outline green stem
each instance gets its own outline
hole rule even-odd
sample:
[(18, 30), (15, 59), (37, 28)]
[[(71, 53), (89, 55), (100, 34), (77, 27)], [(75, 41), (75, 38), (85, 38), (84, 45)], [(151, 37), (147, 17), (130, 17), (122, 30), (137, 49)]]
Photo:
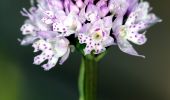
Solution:
[(85, 67), (84, 60), (82, 57), (82, 60), (80, 68), (79, 77), (78, 81), (79, 95), (79, 100), (85, 100), (84, 97), (85, 99), (84, 94), (84, 79)]
[(79, 87), (79, 96), (80, 94), (79, 100), (96, 100), (96, 95), (97, 85), (97, 81), (98, 67), (97, 69), (98, 65), (98, 62), (105, 56), (107, 52), (105, 52), (101, 53), (102, 54), (95, 56), (97, 55), (90, 54), (92, 55), (87, 55), (82, 57), (82, 60), (80, 68), (79, 77), (78, 83)]
[(82, 59), (82, 63), (80, 68), (79, 81), (79, 90), (80, 96), (79, 100), (96, 100), (96, 95), (97, 79), (97, 62), (94, 56), (90, 55), (86, 56), (85, 55)]

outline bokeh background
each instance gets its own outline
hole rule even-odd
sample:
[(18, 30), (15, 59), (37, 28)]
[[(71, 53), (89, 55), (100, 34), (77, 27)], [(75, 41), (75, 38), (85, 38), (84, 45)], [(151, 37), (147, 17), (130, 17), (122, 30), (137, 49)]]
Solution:
[[(80, 62), (81, 57), (78, 52), (72, 53), (69, 58), (64, 64), (63, 66), (58, 65), (53, 69), (47, 72), (43, 70), (40, 66), (36, 66), (32, 64), (34, 55), (33, 52), (33, 48), (30, 46), (24, 47), (20, 46), (17, 39), (22, 37), (20, 30), (19, 31), (20, 27), (23, 23), (25, 18), (20, 15), (19, 11), (24, 7), (28, 8), (30, 5), (28, 0), (1, 0), (0, 5), (0, 100), (78, 100), (78, 95), (77, 80)], [(117, 47), (112, 47), (107, 55), (100, 63), (99, 69), (98, 84), (98, 100), (170, 100), (170, 13), (169, 8), (170, 0), (148, 0), (153, 8), (153, 12), (155, 12), (159, 17), (163, 19), (163, 22), (156, 25), (149, 29), (147, 33), (148, 41), (145, 45), (141, 46), (135, 46), (138, 51), (146, 56), (146, 59), (130, 56), (126, 54), (121, 52)]]

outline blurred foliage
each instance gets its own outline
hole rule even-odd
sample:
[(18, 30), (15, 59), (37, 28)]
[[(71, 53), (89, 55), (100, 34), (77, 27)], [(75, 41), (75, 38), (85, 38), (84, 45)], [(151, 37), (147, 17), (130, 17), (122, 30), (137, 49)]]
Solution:
[(16, 67), (19, 66), (15, 63), (10, 61), (12, 60), (6, 58), (6, 57), (1, 54), (0, 57), (0, 100), (19, 100), (21, 92), (21, 86), (20, 88), (22, 76), (20, 70)]

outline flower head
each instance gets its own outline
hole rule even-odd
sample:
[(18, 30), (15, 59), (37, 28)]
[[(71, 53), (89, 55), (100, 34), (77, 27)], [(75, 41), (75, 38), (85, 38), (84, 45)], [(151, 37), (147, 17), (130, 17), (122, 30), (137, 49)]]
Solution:
[(33, 44), (34, 52), (41, 51), (41, 54), (34, 58), (34, 64), (39, 65), (43, 63), (43, 62), (47, 60), (47, 64), (41, 65), (46, 71), (54, 67), (59, 60), (59, 64), (63, 64), (64, 61), (66, 61), (70, 53), (74, 47), (78, 50), (82, 50), (84, 52), (81, 52), (83, 55), (92, 54), (98, 55), (106, 50), (111, 46), (117, 44), (122, 51), (131, 55), (140, 56), (145, 57), (138, 54), (132, 46), (130, 42), (134, 43), (138, 45), (143, 45), (147, 40), (145, 34), (147, 28), (156, 23), (161, 21), (154, 13), (150, 13), (151, 9), (148, 2), (140, 2), (137, 0), (37, 0), (37, 7), (33, 2), (31, 7), (28, 11), (24, 8), (21, 12), (22, 15), (28, 17), (28, 18), (22, 26), (21, 29), (23, 35), (25, 35), (24, 39), (20, 42), (23, 45)]

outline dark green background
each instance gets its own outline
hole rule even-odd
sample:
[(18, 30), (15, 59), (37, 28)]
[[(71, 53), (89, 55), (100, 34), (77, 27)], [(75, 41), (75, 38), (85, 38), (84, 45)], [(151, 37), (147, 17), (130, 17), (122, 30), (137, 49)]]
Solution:
[[(72, 53), (68, 60), (64, 64), (63, 66), (58, 65), (53, 69), (47, 72), (43, 71), (43, 70), (40, 66), (36, 66), (32, 64), (34, 55), (31, 46), (24, 47), (20, 46), (17, 39), (22, 37), (20, 30), (19, 32), (20, 27), (23, 23), (25, 18), (21, 16), (19, 12), (23, 6), (24, 7), (29, 8), (29, 0), (1, 0), (0, 5), (0, 100), (78, 100), (77, 81), (78, 73), (80, 62), (81, 57), (78, 52)], [(99, 69), (98, 96), (98, 100), (170, 100), (170, 36), (170, 13), (169, 8), (170, 0), (148, 0), (151, 4), (154, 9), (153, 11), (159, 16), (163, 19), (163, 22), (156, 25), (149, 29), (147, 33), (148, 41), (145, 45), (141, 46), (135, 46), (138, 52), (145, 55), (146, 59), (131, 56), (123, 53), (116, 47), (112, 47), (107, 55), (100, 63)]]

